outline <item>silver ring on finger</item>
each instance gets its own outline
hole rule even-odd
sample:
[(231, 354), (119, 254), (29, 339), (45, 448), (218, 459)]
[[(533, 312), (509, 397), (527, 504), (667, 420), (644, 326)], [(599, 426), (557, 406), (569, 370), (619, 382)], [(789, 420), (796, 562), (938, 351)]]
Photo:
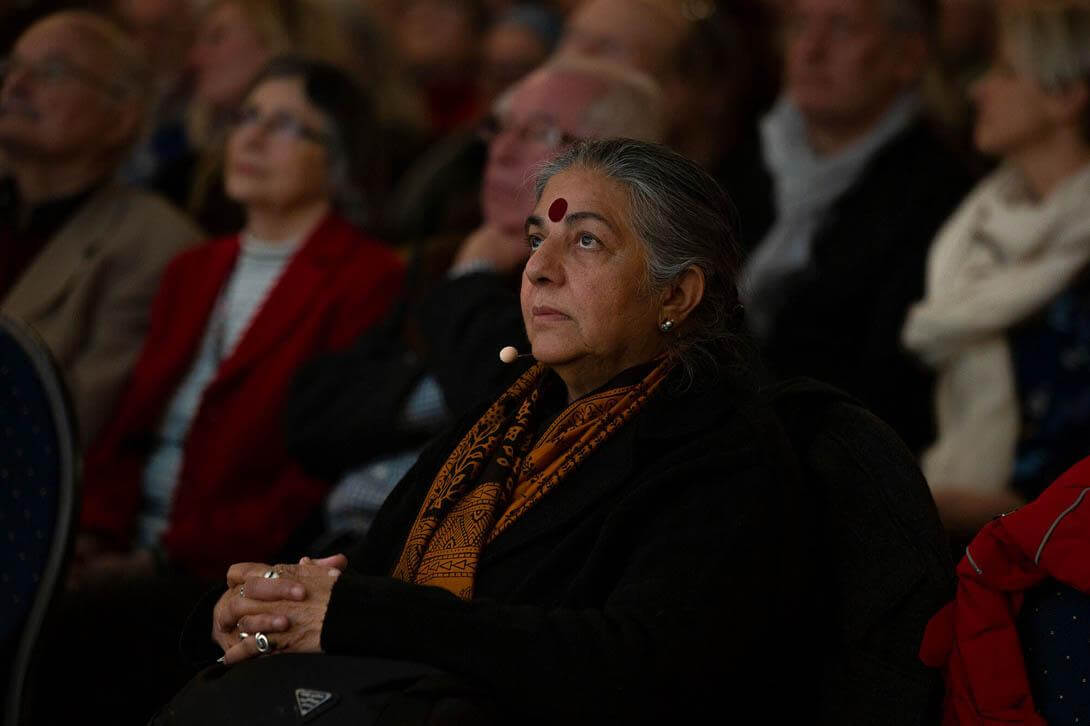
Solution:
[(264, 633), (259, 632), (254, 635), (257, 651), (260, 653), (267, 653), (272, 650), (272, 645), (267, 637)]
[(281, 577), (280, 573), (274, 569), (270, 569), (263, 573), (263, 578), (268, 579), (277, 579)]
[(240, 640), (244, 640), (250, 637), (250, 634), (246, 632), (240, 632), (239, 634), (239, 638)]
[(244, 585), (240, 585), (239, 592), (239, 594), (238, 592), (240, 598), (245, 598)]

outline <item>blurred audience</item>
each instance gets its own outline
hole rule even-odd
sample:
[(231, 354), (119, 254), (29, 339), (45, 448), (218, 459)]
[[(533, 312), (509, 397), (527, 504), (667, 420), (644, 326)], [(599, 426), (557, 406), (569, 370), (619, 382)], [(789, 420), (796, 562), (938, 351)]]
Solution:
[[(326, 484), (303, 474), (286, 453), (278, 421), (286, 386), (297, 365), (315, 353), (343, 346), (381, 317), (400, 288), (402, 269), (394, 254), (350, 224), (357, 195), (351, 187), (355, 150), (370, 124), (368, 104), (349, 77), (329, 64), (280, 56), (259, 75), (235, 119), (227, 144), (226, 191), (246, 209), (247, 225), (239, 234), (211, 241), (177, 257), (166, 271), (154, 306), (149, 337), (111, 423), (86, 456), (80, 529), (69, 574), (70, 592), (50, 630), (41, 682), (69, 684), (69, 698), (59, 700), (42, 693), (34, 706), (40, 723), (78, 722), (74, 709), (110, 714), (112, 723), (143, 722), (183, 676), (174, 648), (143, 654), (140, 641), (116, 642), (120, 628), (138, 628), (144, 638), (166, 643), (181, 627), (189, 604), (236, 559), (259, 560), (280, 556), (326, 492)], [(73, 638), (79, 638), (86, 660), (66, 651)], [(105, 686), (105, 678), (126, 682), (125, 690)]]
[(574, 10), (568, 20), (558, 51), (558, 55), (602, 58), (638, 69), (656, 78), (661, 78), (669, 69), (673, 56), (685, 34), (687, 22), (681, 11), (682, 4), (671, 0), (586, 0)]
[(423, 92), (433, 132), (439, 136), (476, 120), (482, 108), (481, 91), (477, 83), (479, 48), (489, 19), (481, 0), (405, 0), (399, 11), (395, 30), (400, 54)]
[[(485, 162), (485, 146), (473, 128), (464, 128), (447, 135), (427, 149), (406, 173), (392, 195), (391, 202), (386, 211), (385, 228), (389, 237), (406, 245), (428, 240), (440, 234), (462, 237), (481, 223), (478, 201), (480, 181)], [(482, 102), (489, 105), (509, 86), (545, 60), (560, 33), (560, 21), (556, 16), (534, 5), (519, 4), (499, 18), (486, 32), (482, 45), (477, 83)]]
[(2, 68), (4, 81), (0, 90), (0, 310), (25, 320), (43, 337), (64, 371), (74, 402), (84, 443), (94, 438), (113, 406), (147, 331), (150, 304), (164, 266), (178, 251), (201, 236), (197, 227), (161, 200), (110, 181), (141, 129), (148, 92), (148, 71), (131, 41), (112, 22), (80, 10), (54, 14), (31, 26), (18, 40)]
[(292, 449), (307, 470), (331, 480), (345, 477), (326, 505), (330, 531), (363, 533), (385, 497), (414, 461), (425, 440), (502, 384), (507, 374), (497, 357), (500, 347), (525, 341), (514, 281), (529, 253), (523, 225), (535, 199), (529, 182), (536, 167), (578, 138), (614, 136), (654, 139), (661, 135), (661, 99), (653, 82), (642, 74), (609, 63), (563, 58), (532, 73), (498, 100), (489, 130), (489, 155), (480, 202), (486, 221), (461, 245), (454, 268), (442, 276), (443, 264), (418, 259), (409, 294), (397, 314), (388, 318), (382, 329), (366, 334), (348, 351), (318, 358), (305, 366), (296, 378), (287, 407), (287, 430)]
[(258, 72), (275, 54), (293, 52), (332, 62), (353, 71), (351, 43), (332, 6), (323, 0), (211, 0), (198, 18), (196, 35), (188, 57), (189, 70), (192, 74), (193, 96), (187, 114), (186, 130), (189, 153), (163, 168), (151, 185), (183, 206), (212, 234), (228, 234), (238, 229), (244, 222), (243, 211), (223, 193), (223, 145), (231, 117)]
[(966, 121), (968, 121), (968, 100), (966, 92), (970, 85), (986, 71), (993, 54), (996, 32), (996, 0), (940, 0), (940, 14), (937, 44), (937, 61), (943, 72), (959, 95)]
[(775, 100), (779, 83), (779, 58), (774, 42), (774, 17), (761, 0), (690, 0), (681, 6), (689, 22), (684, 36), (663, 79), (669, 123), (666, 144), (704, 166), (728, 192), (738, 212), (736, 232), (743, 246), (752, 249), (768, 230), (774, 217), (770, 179), (761, 155), (759, 121)]
[(853, 394), (893, 426), (914, 450), (931, 438), (930, 377), (901, 346), (899, 334), (908, 306), (922, 295), (925, 253), (937, 229), (968, 189), (968, 179), (922, 115), (918, 87), (928, 65), (935, 20), (933, 4), (923, 0), (794, 0), (786, 11), (785, 86), (781, 97), (761, 125), (764, 154), (774, 181), (775, 223), (746, 262), (743, 284), (749, 325), (762, 344), (769, 364), (780, 375), (807, 375), (836, 385)]
[(483, 98), (489, 105), (505, 90), (544, 62), (558, 41), (562, 30), (562, 19), (540, 6), (526, 3), (513, 6), (488, 28), (482, 43), (479, 82)]
[[(285, 57), (273, 62), (259, 79), (238, 114), (227, 145), (226, 191), (247, 210), (247, 225), (241, 234), (214, 241), (177, 258), (168, 269), (158, 296), (149, 339), (120, 406), (104, 436), (87, 455), (83, 540), (73, 577), (77, 581), (115, 570), (120, 558), (150, 566), (154, 553), (193, 574), (215, 579), (227, 559), (267, 557), (277, 552), (323, 494), (322, 484), (302, 476), (289, 462), (280, 439), (277, 414), (287, 381), (300, 361), (319, 351), (344, 345), (382, 316), (400, 285), (401, 265), (391, 253), (352, 225), (359, 194), (352, 186), (359, 148), (371, 124), (367, 103), (346, 75), (331, 65)], [(210, 520), (200, 512), (209, 497), (217, 501), (217, 516)]]
[(939, 21), (935, 43), (935, 60), (922, 83), (923, 94), (929, 114), (939, 123), (946, 139), (974, 174), (982, 175), (993, 169), (993, 162), (987, 157), (980, 154), (973, 143), (973, 111), (969, 96), (969, 88), (985, 71), (992, 58), (995, 29), (996, 0), (939, 0)]
[[(599, 58), (622, 64), (652, 75), (664, 89), (667, 121), (666, 142), (713, 173), (732, 195), (742, 217), (742, 241), (751, 247), (771, 223), (770, 182), (759, 156), (757, 123), (775, 96), (778, 63), (773, 50), (771, 16), (759, 0), (689, 1), (675, 4), (672, 0), (589, 0), (570, 16), (555, 55), (561, 58)], [(473, 181), (483, 164), (483, 150), (463, 137), (446, 140), (424, 157), (400, 190), (392, 215), (397, 237), (418, 239), (443, 228), (472, 229)]]
[(174, 77), (180, 70), (192, 39), (192, 21), (196, 0), (114, 0), (113, 9), (121, 23), (131, 35), (134, 41), (141, 49), (155, 76)]
[(999, 48), (990, 70), (972, 89), (977, 113), (974, 138), (979, 151), (1002, 159), (1001, 167), (980, 183), (936, 237), (928, 259), (926, 297), (910, 311), (903, 333), (905, 344), (938, 373), (934, 402), (938, 425), (937, 438), (923, 456), (923, 467), (949, 529), (968, 535), (992, 518), (1037, 495), (1054, 478), (1087, 452), (1090, 435), (1090, 285), (1086, 272), (1090, 256), (1090, 42), (1090, 9), (1070, 1), (1045, 4), (1013, 4), (1003, 12)]
[(396, 229), (389, 222), (389, 198), (403, 176), (432, 140), (423, 97), (398, 55), (394, 41), (376, 13), (359, 0), (328, 0), (350, 42), (352, 74), (370, 100), (375, 116), (372, 149), (374, 156), (367, 166), (367, 175), (361, 186), (368, 199), (369, 217), (367, 230), (387, 240)]
[(664, 86), (667, 120), (666, 143), (704, 166), (725, 187), (741, 214), (740, 237), (744, 246), (753, 247), (772, 222), (770, 181), (760, 158), (757, 121), (773, 102), (778, 82), (778, 62), (774, 48), (774, 17), (760, 0), (688, 0), (682, 3), (665, 0), (587, 0), (571, 16), (558, 52), (561, 57), (574, 56), (608, 58), (652, 74)]
[(141, 49), (152, 70), (150, 113), (140, 142), (132, 152), (122, 171), (122, 177), (131, 182), (146, 182), (155, 177), (161, 167), (183, 157), (188, 150), (185, 127), (185, 117), (188, 95), (183, 72), (187, 53), (193, 40), (194, 0), (114, 0), (113, 13)]

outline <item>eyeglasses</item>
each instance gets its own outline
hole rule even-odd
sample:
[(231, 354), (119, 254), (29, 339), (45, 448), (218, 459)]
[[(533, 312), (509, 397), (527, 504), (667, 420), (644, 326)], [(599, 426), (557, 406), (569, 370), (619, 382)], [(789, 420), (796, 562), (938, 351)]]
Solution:
[(122, 98), (127, 92), (122, 84), (104, 79), (94, 73), (75, 64), (60, 56), (51, 56), (38, 61), (31, 62), (12, 57), (0, 60), (0, 78), (6, 79), (16, 72), (22, 71), (36, 82), (52, 84), (74, 80), (95, 88), (115, 98)]
[(276, 138), (287, 140), (307, 140), (322, 145), (326, 145), (331, 141), (330, 133), (311, 127), (297, 117), (287, 112), (280, 111), (264, 116), (255, 106), (244, 106), (234, 113), (231, 120), (233, 127), (237, 129), (254, 127), (259, 128)]
[(549, 122), (542, 119), (534, 119), (520, 125), (516, 125), (509, 119), (493, 114), (482, 121), (478, 128), (478, 136), (488, 144), (500, 135), (506, 132), (514, 133), (520, 140), (539, 144), (550, 149), (555, 149), (571, 145), (580, 139), (576, 136), (568, 133)]

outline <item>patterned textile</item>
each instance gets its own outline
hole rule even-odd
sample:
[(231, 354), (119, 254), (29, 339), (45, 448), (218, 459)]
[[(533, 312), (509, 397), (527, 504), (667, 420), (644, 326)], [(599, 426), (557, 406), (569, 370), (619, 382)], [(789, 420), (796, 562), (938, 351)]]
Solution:
[[(6, 329), (0, 327), (0, 523), (6, 536), (0, 554), (0, 650), (6, 650), (12, 656), (48, 564), (55, 530), (59, 527), (58, 514), (62, 475), (58, 445), (58, 425), (54, 422), (47, 394), (39, 379), (39, 373), (19, 343)], [(4, 666), (11, 665), (6, 655)]]
[(1074, 462), (1090, 454), (1090, 275), (1084, 275), (1078, 283), (1061, 294), (1042, 313), (1011, 332), (1009, 337), (1020, 403), (1021, 423), (1012, 482), (1014, 489), (1028, 500), (1033, 499)]
[(1034, 702), (1039, 712), (1049, 724), (1090, 724), (1090, 659), (1086, 646), (1090, 639), (1090, 596), (1076, 589), (1052, 579), (1027, 592), (1018, 621), (1019, 638), (1023, 645), (1026, 669)]
[(541, 406), (546, 369), (540, 363), (531, 368), (496, 401), (458, 444), (437, 475), (412, 526), (393, 576), (407, 582), (441, 587), (464, 599), (472, 598), (477, 563), (485, 546), (510, 526), (640, 410), (673, 366), (664, 359), (637, 383), (609, 388), (582, 398), (566, 407), (535, 444), (532, 437), (542, 417)]

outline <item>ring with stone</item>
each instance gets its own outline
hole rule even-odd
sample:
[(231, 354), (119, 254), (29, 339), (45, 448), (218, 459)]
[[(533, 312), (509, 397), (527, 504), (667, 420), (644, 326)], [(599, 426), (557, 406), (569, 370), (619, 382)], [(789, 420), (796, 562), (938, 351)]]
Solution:
[(269, 569), (263, 574), (263, 578), (268, 579), (276, 579), (280, 578), (280, 574), (273, 569)]
[(267, 636), (263, 633), (259, 632), (254, 635), (257, 651), (260, 653), (267, 653), (273, 648)]

